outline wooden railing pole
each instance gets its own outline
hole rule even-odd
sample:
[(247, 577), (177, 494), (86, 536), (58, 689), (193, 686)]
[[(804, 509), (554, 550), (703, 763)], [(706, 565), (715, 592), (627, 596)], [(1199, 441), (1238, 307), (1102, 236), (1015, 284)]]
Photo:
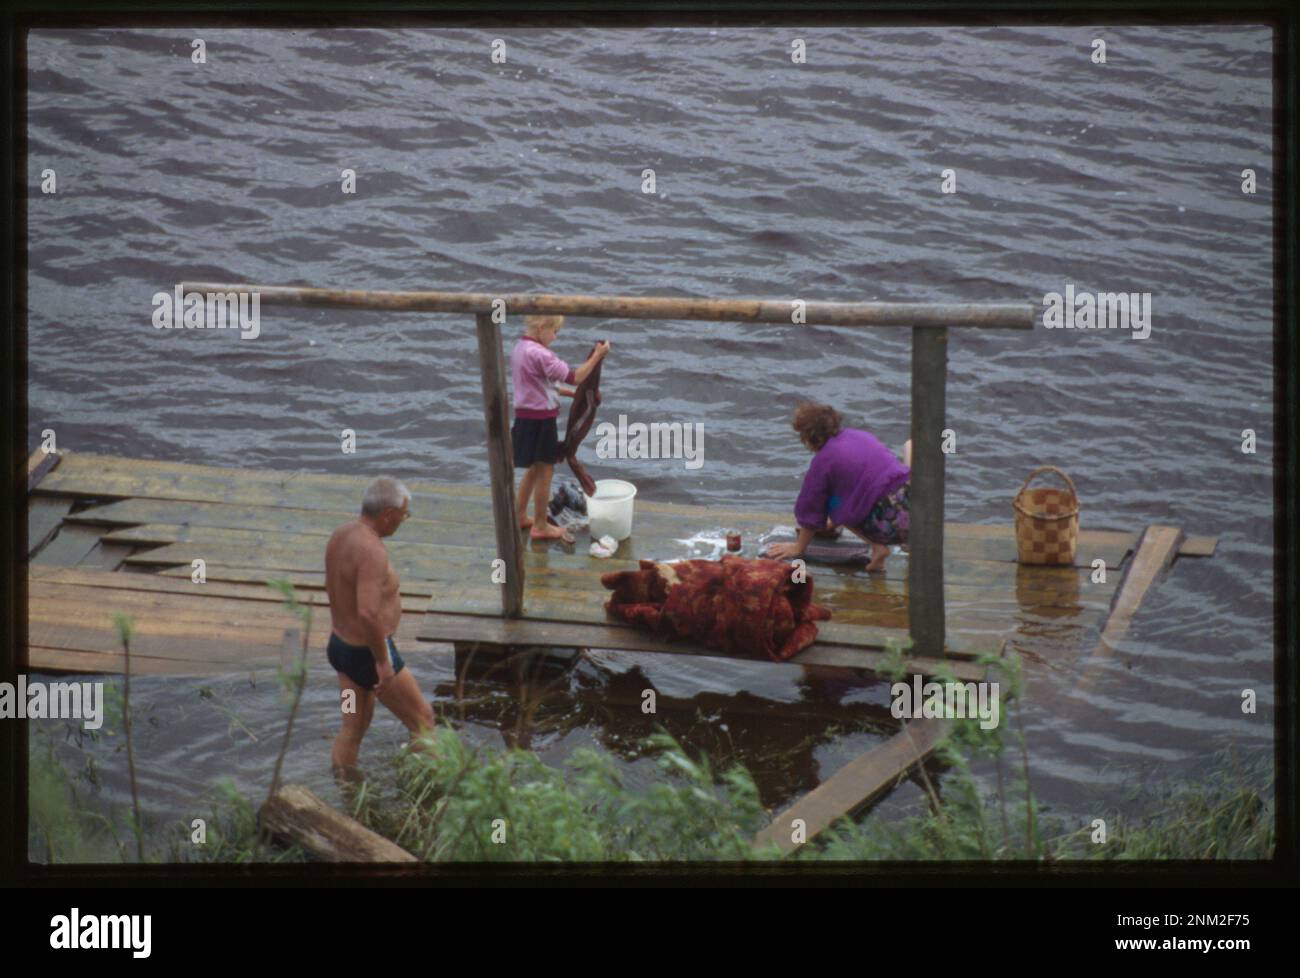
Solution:
[(947, 329), (912, 329), (912, 375), (911, 392), (912, 472), (910, 486), (910, 515), (908, 587), (909, 593), (909, 626), (915, 655), (943, 657), (945, 647), (945, 619), (943, 550), (944, 514), (945, 459), (941, 447), (945, 413)]
[(878, 327), (894, 326), (921, 329), (971, 328), (1030, 329), (1041, 308), (1027, 303), (941, 303), (833, 302), (787, 299), (717, 299), (698, 297), (650, 297), (409, 291), (346, 290), (249, 284), (183, 283), (176, 287), (182, 296), (192, 292), (205, 294), (257, 293), (259, 306), (297, 306), (327, 308), (360, 308), (393, 312), (438, 312), (458, 314), (488, 314), (502, 301), (512, 317), (533, 314), (667, 320), (752, 322), (791, 325), (796, 302), (801, 304), (801, 324)]
[(511, 618), (521, 617), (523, 610), (524, 571), (520, 529), (514, 503), (514, 473), (510, 446), (505, 369), (501, 337), (489, 314), (477, 314), (476, 326), (487, 438), (493, 512), (498, 555), (506, 562), (506, 577), (502, 592), (503, 616)]

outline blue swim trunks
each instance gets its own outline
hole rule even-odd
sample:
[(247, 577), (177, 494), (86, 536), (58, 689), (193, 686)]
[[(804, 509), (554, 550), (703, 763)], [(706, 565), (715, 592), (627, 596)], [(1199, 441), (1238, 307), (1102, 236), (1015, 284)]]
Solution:
[[(354, 646), (344, 641), (332, 632), (327, 649), (328, 660), (335, 670), (346, 675), (362, 689), (374, 689), (378, 683), (378, 676), (373, 653), (368, 646)], [(404, 663), (390, 635), (387, 640), (394, 676), (404, 668)]]

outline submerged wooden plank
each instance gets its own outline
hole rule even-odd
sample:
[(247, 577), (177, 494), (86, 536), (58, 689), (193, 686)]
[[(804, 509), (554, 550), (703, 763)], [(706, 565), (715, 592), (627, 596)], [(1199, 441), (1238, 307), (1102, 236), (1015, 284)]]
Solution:
[(34, 495), (27, 500), (27, 516), (28, 536), (27, 553), (28, 557), (40, 550), (51, 539), (70, 510), (73, 502), (70, 497), (56, 496)]
[(1141, 602), (1157, 576), (1169, 566), (1176, 554), (1183, 535), (1179, 528), (1152, 524), (1144, 531), (1133, 561), (1127, 569), (1115, 594), (1111, 610), (1102, 631), (1101, 644), (1112, 647), (1126, 632)]
[(1142, 601), (1157, 577), (1172, 563), (1183, 537), (1182, 531), (1177, 527), (1150, 525), (1143, 533), (1134, 559), (1127, 568), (1114, 597), (1110, 612), (1103, 626), (1100, 638), (1085, 666), (1074, 691), (1081, 692), (1086, 690), (1097, 673), (1097, 666), (1112, 655), (1116, 645), (1126, 633)]
[(60, 525), (56, 535), (41, 550), (31, 557), (30, 562), (35, 565), (53, 565), (72, 566), (78, 564), (96, 548), (100, 539), (100, 531), (93, 528), (65, 523)]
[[(818, 642), (803, 652), (791, 658), (789, 662), (800, 665), (830, 666), (869, 670), (875, 672), (882, 670), (886, 664), (886, 653), (868, 649)], [(928, 678), (942, 674), (951, 674), (957, 679), (964, 681), (981, 681), (987, 676), (985, 667), (960, 658), (935, 659), (919, 656), (905, 657), (902, 662), (909, 675), (918, 674)]]
[(1184, 538), (1178, 550), (1178, 556), (1197, 557), (1209, 557), (1214, 555), (1217, 544), (1217, 537), (1196, 536)]
[[(950, 730), (951, 724), (946, 720), (921, 719), (908, 722), (898, 734), (848, 764), (783, 812), (754, 838), (755, 846), (774, 844), (784, 853), (790, 853), (825, 830), (837, 819), (859, 810), (904, 777), (908, 771), (928, 757)], [(796, 819), (802, 823), (801, 831), (796, 833)]]
[(330, 807), (306, 788), (298, 785), (284, 785), (259, 810), (259, 820), (263, 828), (273, 835), (299, 845), (315, 856), (329, 862), (408, 863), (418, 862), (415, 856), (351, 818)]

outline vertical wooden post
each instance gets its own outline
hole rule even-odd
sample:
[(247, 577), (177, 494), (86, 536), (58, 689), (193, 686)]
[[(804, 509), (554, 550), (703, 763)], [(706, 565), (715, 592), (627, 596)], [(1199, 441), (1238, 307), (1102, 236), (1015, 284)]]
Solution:
[(511, 618), (521, 617), (523, 610), (524, 571), (520, 529), (514, 503), (514, 474), (509, 433), (505, 370), (500, 333), (489, 314), (476, 314), (476, 326), (487, 437), (493, 512), (498, 555), (506, 563), (506, 580), (502, 587), (503, 616)]
[(945, 615), (943, 558), (945, 458), (940, 445), (945, 416), (947, 329), (914, 327), (912, 331), (912, 377), (911, 388), (912, 472), (910, 486), (910, 552), (908, 577), (910, 633), (914, 643), (913, 653), (917, 655), (943, 657), (945, 647)]

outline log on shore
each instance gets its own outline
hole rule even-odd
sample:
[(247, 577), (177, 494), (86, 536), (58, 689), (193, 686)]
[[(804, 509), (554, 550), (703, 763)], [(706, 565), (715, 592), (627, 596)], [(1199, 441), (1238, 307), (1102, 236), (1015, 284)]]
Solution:
[(401, 863), (419, 862), (415, 856), (328, 805), (302, 785), (284, 785), (259, 811), (259, 821), (263, 828), (274, 836), (300, 845), (315, 856), (330, 862)]

